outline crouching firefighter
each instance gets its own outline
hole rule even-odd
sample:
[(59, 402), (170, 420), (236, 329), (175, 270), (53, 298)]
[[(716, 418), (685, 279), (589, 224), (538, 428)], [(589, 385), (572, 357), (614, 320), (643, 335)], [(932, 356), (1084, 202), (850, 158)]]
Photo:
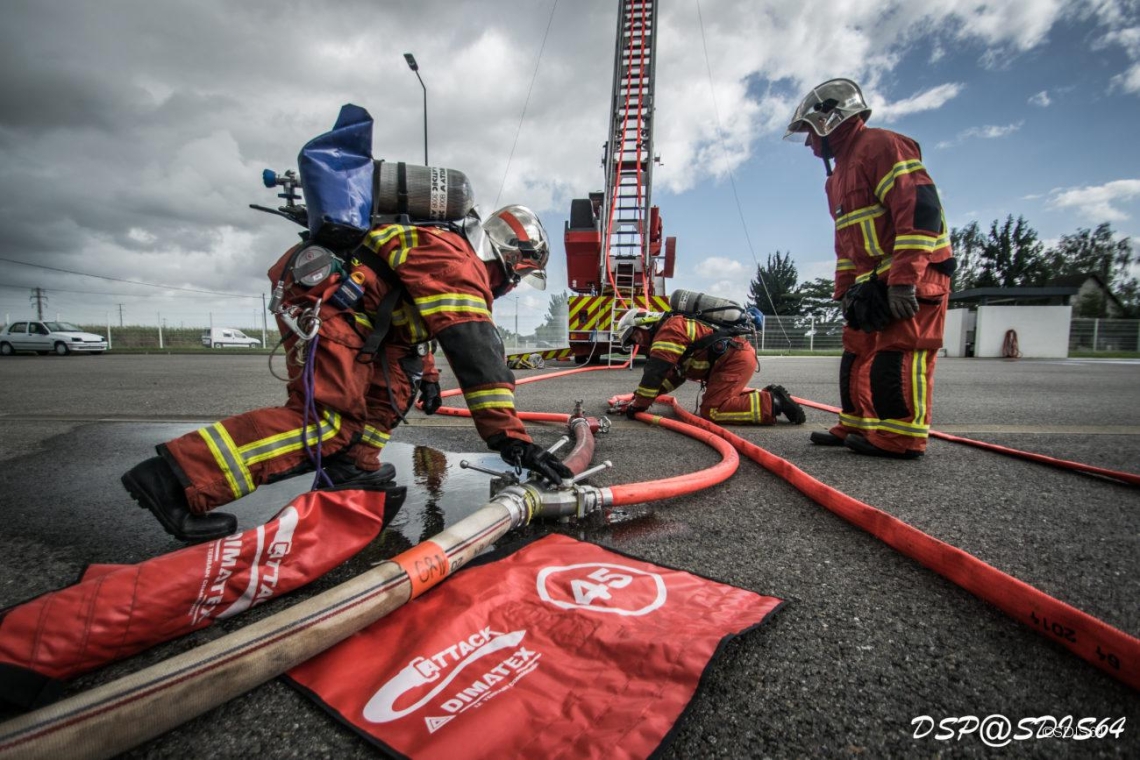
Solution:
[[(749, 388), (747, 384), (758, 370), (758, 361), (754, 347), (738, 329), (726, 328), (699, 317), (676, 311), (661, 313), (635, 309), (626, 312), (619, 321), (618, 330), (623, 347), (639, 346), (647, 351), (647, 359), (641, 380), (630, 402), (621, 410), (629, 417), (647, 410), (659, 394), (671, 392), (689, 379), (701, 383), (700, 416), (719, 424), (774, 425), (781, 414), (794, 424), (803, 424), (806, 418), (804, 411), (782, 386), (770, 385), (761, 390)], [(679, 290), (673, 295), (689, 293)]]
[[(236, 531), (236, 517), (212, 510), (249, 494), (261, 485), (316, 470), (315, 488), (380, 488), (394, 480), (394, 467), (381, 461), (382, 448), (419, 395), (425, 414), (440, 408), (439, 377), (427, 345), (437, 340), (454, 372), (480, 436), (509, 463), (555, 482), (572, 474), (559, 460), (532, 442), (514, 407), (514, 379), (491, 315), (492, 300), (509, 292), (523, 279), (544, 287), (549, 248), (546, 233), (537, 216), (524, 206), (506, 206), (481, 223), (468, 198), (456, 203), (455, 172), (431, 167), (391, 166), (371, 159), (372, 119), (363, 108), (344, 106), (334, 130), (313, 140), (301, 151), (299, 184), (290, 172), (275, 182), (286, 187), (287, 205), (275, 212), (309, 227), (304, 242), (285, 253), (268, 272), (275, 285), (273, 305), (291, 366), (285, 405), (242, 413), (157, 446), (158, 455), (138, 464), (121, 478), (132, 498), (153, 513), (168, 533), (185, 542), (219, 539)], [(308, 206), (292, 203), (294, 184), (301, 185)], [(414, 169), (424, 176), (418, 205)], [(395, 191), (381, 196), (389, 178)], [(394, 195), (394, 209), (383, 204)]]

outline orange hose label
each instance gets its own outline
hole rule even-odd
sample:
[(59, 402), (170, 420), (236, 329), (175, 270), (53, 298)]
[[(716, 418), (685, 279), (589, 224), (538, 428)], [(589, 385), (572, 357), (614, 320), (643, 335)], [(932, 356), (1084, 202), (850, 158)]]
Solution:
[(425, 541), (391, 560), (397, 564), (407, 573), (412, 585), (411, 599), (418, 597), (448, 576), (450, 572), (450, 565), (445, 552), (439, 545), (431, 541)]

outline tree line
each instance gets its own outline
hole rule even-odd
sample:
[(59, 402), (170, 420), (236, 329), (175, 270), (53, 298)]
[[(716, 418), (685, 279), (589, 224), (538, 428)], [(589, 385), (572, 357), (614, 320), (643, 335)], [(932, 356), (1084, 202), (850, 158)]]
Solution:
[[(1124, 318), (1140, 318), (1140, 283), (1131, 274), (1134, 257), (1130, 237), (1118, 237), (1107, 222), (1093, 229), (1079, 228), (1076, 233), (1062, 236), (1056, 245), (1048, 248), (1021, 215), (1016, 220), (1010, 215), (1003, 221), (995, 219), (985, 233), (976, 221), (951, 231), (951, 242), (958, 266), (952, 280), (952, 292), (991, 287), (1043, 287), (1065, 277), (1097, 275), (1108, 291), (1120, 301)], [(749, 301), (767, 315), (812, 317), (821, 321), (840, 321), (841, 315), (838, 303), (832, 300), (834, 280), (824, 277), (799, 284), (797, 270), (791, 254), (778, 251), (768, 256), (766, 264), (757, 267), (757, 277), (750, 282)], [(1106, 299), (1094, 295), (1074, 303), (1074, 317), (1108, 317)]]

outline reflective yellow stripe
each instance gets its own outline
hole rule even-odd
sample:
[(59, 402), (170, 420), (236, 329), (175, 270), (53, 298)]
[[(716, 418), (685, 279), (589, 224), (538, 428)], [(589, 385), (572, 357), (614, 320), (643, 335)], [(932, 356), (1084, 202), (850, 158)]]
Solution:
[(904, 250), (919, 250), (932, 251), (939, 247), (940, 238), (932, 236), (922, 235), (897, 236), (894, 247), (895, 251)]
[(876, 229), (873, 220), (866, 220), (860, 225), (864, 241), (864, 249), (872, 258), (880, 258), (884, 256), (885, 252), (882, 248), (879, 242)]
[(658, 389), (648, 387), (639, 385), (634, 395), (652, 400), (656, 399), (659, 393)]
[(651, 346), (651, 351), (659, 351), (665, 353), (680, 355), (684, 352), (685, 346), (679, 344), (663, 341), (656, 341)]
[(914, 352), (911, 371), (914, 417), (915, 423), (929, 429), (928, 408), (928, 392), (926, 366), (929, 351), (923, 350)]
[(909, 423), (898, 420), (882, 420), (875, 418), (863, 418), (845, 413), (840, 413), (840, 422), (846, 426), (858, 429), (894, 433), (919, 438), (928, 437), (930, 425)]
[(753, 390), (749, 395), (749, 411), (725, 412), (712, 408), (708, 414), (713, 421), (721, 421), (731, 423), (762, 424), (763, 420), (761, 399), (759, 391)]
[(492, 389), (483, 391), (464, 392), (464, 398), (470, 411), (499, 408), (514, 408), (513, 393), (510, 389)]
[(413, 299), (421, 315), (435, 314), (448, 312), (453, 313), (473, 313), (490, 316), (490, 312), (482, 297), (461, 293), (445, 293)]
[(879, 242), (874, 220), (885, 215), (888, 211), (882, 206), (878, 204), (857, 209), (836, 219), (836, 232), (858, 224), (862, 233), (864, 250), (871, 256), (877, 258), (881, 257), (885, 254)]
[(378, 449), (382, 449), (390, 439), (390, 433), (387, 433), (373, 426), (366, 424), (363, 429), (361, 443)]
[(238, 450), (244, 464), (252, 465), (300, 450), (306, 445), (313, 446), (320, 442), (326, 441), (336, 436), (340, 430), (341, 420), (339, 413), (326, 410), (322, 414), (322, 420), (317, 423), (312, 423), (303, 429), (298, 428), (243, 445)]
[(852, 259), (846, 258), (837, 259), (836, 272), (854, 271), (856, 267)]
[(861, 208), (839, 217), (835, 221), (835, 227), (837, 231), (858, 224), (875, 219), (886, 214), (886, 209), (882, 206), (877, 204), (875, 205)]
[(238, 448), (221, 422), (198, 430), (211, 452), (220, 470), (228, 483), (236, 499), (250, 493), (255, 489), (251, 474), (242, 461)]
[(407, 332), (410, 342), (417, 343), (426, 341), (430, 336), (426, 324), (419, 313), (412, 304), (406, 308), (402, 307), (393, 311), (392, 325), (404, 328)]
[(910, 173), (926, 170), (920, 160), (907, 160), (895, 164), (884, 178), (877, 185), (874, 193), (881, 203), (885, 203), (885, 197), (893, 187), (898, 177)]
[(387, 261), (392, 268), (396, 269), (406, 261), (408, 251), (418, 246), (418, 233), (416, 228), (412, 226), (396, 225), (388, 225), (380, 229), (370, 232), (365, 239), (365, 245), (375, 252), (379, 254), (381, 248), (394, 239), (399, 238), (399, 245), (395, 246), (387, 255)]
[(857, 276), (854, 280), (858, 283), (862, 283), (868, 281), (874, 273), (875, 274), (882, 275), (890, 270), (893, 259), (891, 257), (887, 257), (877, 264), (875, 270)]

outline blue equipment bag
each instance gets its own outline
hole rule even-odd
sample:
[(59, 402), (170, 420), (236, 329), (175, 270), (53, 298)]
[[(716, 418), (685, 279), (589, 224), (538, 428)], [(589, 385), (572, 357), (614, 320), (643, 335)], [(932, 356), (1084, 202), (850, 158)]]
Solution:
[(342, 108), (333, 129), (309, 141), (301, 150), (298, 157), (298, 168), (307, 211), (311, 239), (326, 245), (354, 246), (370, 227), (373, 201), (372, 117), (364, 108), (347, 103)]

